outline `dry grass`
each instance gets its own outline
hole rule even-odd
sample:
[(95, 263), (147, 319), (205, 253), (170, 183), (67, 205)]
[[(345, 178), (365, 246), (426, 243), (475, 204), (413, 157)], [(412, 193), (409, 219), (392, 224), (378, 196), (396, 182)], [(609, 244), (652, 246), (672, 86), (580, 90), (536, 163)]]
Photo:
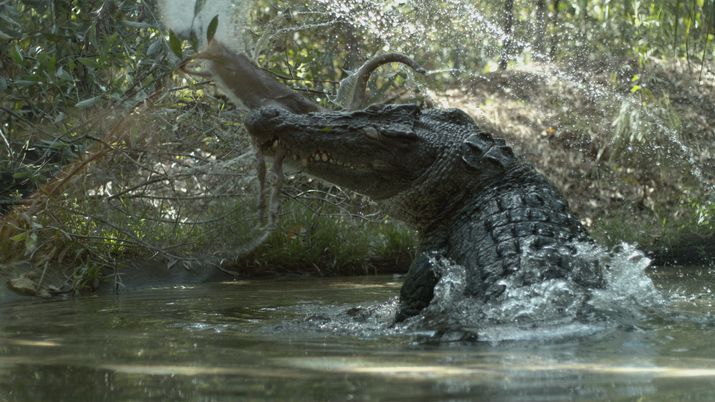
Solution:
[(643, 89), (631, 93), (634, 83), (628, 76), (599, 75), (571, 82), (538, 66), (526, 66), (473, 81), (471, 88), (447, 91), (435, 97), (440, 106), (461, 108), (490, 130), (507, 139), (519, 154), (529, 160), (564, 192), (571, 206), (596, 235), (606, 242), (632, 241), (648, 248), (662, 247), (664, 243), (676, 242), (680, 231), (706, 231), (713, 226), (712, 221), (697, 223), (693, 213), (693, 203), (700, 203), (712, 209), (712, 193), (715, 183), (715, 104), (707, 99), (715, 99), (715, 76), (708, 72), (699, 83), (697, 73), (690, 72), (681, 64), (664, 64), (654, 60), (637, 81)]

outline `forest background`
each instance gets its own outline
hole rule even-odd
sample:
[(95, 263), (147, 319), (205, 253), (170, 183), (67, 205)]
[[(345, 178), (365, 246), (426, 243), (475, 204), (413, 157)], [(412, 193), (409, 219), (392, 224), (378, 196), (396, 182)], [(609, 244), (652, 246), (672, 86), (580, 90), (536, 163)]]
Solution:
[[(110, 283), (120, 287), (122, 270), (146, 260), (153, 269), (187, 270), (207, 264), (241, 276), (279, 273), (340, 274), (404, 272), (414, 252), (416, 234), (386, 216), (363, 196), (300, 176), (289, 176), (278, 226), (260, 247), (249, 254), (238, 252), (260, 233), (255, 208), (257, 189), (252, 149), (241, 122), (246, 111), (231, 103), (209, 80), (195, 79), (177, 71), (178, 64), (196, 50), (202, 38), (181, 39), (160, 24), (153, 0), (0, 0), (0, 214), (0, 271), (16, 290), (38, 294), (77, 292)], [(712, 257), (715, 241), (715, 62), (715, 0), (587, 0), (339, 1), (255, 0), (241, 17), (247, 24), (240, 37), (257, 64), (294, 89), (330, 108), (340, 79), (376, 53), (396, 50), (410, 55), (429, 71), (422, 77), (395, 65), (382, 68), (369, 83), (373, 102), (418, 102), (465, 109), (483, 126), (512, 143), (519, 154), (530, 160), (564, 192), (573, 208), (601, 243), (612, 246), (624, 241), (636, 243), (660, 262), (689, 262)], [(231, 16), (221, 16), (218, 24), (231, 24)], [(200, 13), (206, 2), (196, 1), (195, 12)]]

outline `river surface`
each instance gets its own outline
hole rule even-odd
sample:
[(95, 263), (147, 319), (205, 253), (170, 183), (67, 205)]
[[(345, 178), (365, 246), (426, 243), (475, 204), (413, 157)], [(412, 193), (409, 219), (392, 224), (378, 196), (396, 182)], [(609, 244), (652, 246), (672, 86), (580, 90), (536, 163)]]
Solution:
[(369, 306), (396, 297), (401, 281), (392, 277), (244, 281), (126, 291), (118, 295), (87, 297), (61, 301), (34, 300), (0, 304), (0, 401), (141, 401), (334, 400), (478, 400), (490, 401), (629, 400), (665, 401), (684, 400), (715, 401), (715, 320), (713, 316), (715, 269), (704, 267), (654, 269), (648, 273), (669, 301), (669, 307), (640, 319), (632, 325), (606, 327), (587, 336), (537, 337), (525, 340), (484, 341), (472, 343), (429, 343), (415, 335), (354, 329), (353, 333), (324, 324), (330, 312), (345, 312), (358, 305)]

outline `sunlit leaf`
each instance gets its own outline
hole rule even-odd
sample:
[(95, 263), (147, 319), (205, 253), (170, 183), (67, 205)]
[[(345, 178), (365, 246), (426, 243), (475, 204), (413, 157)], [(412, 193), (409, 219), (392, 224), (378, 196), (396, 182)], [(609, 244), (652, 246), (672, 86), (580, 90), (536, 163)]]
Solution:
[(14, 86), (21, 87), (28, 87), (37, 84), (37, 81), (31, 80), (14, 80), (13, 83)]
[(152, 57), (159, 53), (161, 49), (163, 41), (161, 39), (157, 39), (153, 41), (152, 41), (147, 50), (147, 55)]
[(1, 30), (0, 31), (0, 40), (8, 40), (13, 38), (14, 37), (6, 33)]
[(33, 232), (29, 234), (31, 235), (25, 237), (25, 255), (29, 255), (37, 248), (38, 238), (37, 233)]
[(24, 179), (31, 177), (33, 175), (28, 171), (17, 171), (12, 174), (13, 179), (21, 180)]
[(99, 66), (99, 64), (95, 58), (85, 57), (80, 57), (76, 60), (78, 61), (82, 64), (86, 66), (95, 68)]
[(81, 101), (75, 104), (74, 107), (81, 109), (84, 109), (89, 108), (95, 105), (101, 98), (101, 96), (94, 96), (96, 97), (89, 98)]
[(217, 30), (219, 19), (217, 14), (216, 16), (214, 16), (210, 23), (208, 27), (207, 34), (207, 41), (210, 42), (213, 38)]
[(64, 70), (62, 66), (60, 66), (57, 70), (55, 76), (65, 81), (73, 81), (73, 77), (66, 71)]
[(1, 19), (14, 26), (20, 28), (23, 26), (17, 22), (11, 18), (11, 17), (4, 13), (0, 13), (0, 19)]
[(123, 20), (120, 22), (125, 25), (134, 28), (142, 29), (145, 28), (150, 28), (153, 27), (149, 24), (144, 22), (140, 22), (128, 20)]
[(24, 59), (22, 55), (21, 51), (18, 45), (13, 46), (15, 47), (10, 47), (9, 52), (10, 56), (16, 64), (20, 65), (23, 63)]
[(170, 30), (169, 33), (169, 46), (171, 50), (177, 57), (181, 59), (183, 57), (182, 54), (182, 47), (181, 42), (174, 32)]
[(27, 234), (27, 232), (22, 232), (16, 235), (11, 237), (10, 236), (10, 240), (16, 242), (22, 241), (26, 238)]

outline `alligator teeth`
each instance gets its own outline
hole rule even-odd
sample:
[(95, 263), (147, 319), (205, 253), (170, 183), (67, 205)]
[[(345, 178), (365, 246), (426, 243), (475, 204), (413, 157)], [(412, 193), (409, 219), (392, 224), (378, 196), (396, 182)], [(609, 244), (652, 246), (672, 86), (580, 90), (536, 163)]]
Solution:
[(368, 126), (363, 128), (363, 131), (367, 137), (376, 140), (378, 140), (380, 136), (379, 132), (374, 127)]
[(299, 155), (295, 154), (294, 155), (293, 153), (292, 158), (294, 161), (298, 161), (299, 159)]
[(320, 162), (333, 164), (339, 166), (348, 166), (349, 164), (340, 160), (334, 159), (328, 152), (317, 150), (313, 155), (305, 157), (300, 158), (301, 161), (304, 167), (307, 167), (311, 161), (316, 162)]
[(277, 149), (279, 145), (279, 141), (276, 139), (274, 139), (272, 143), (272, 147), (273, 149)]

